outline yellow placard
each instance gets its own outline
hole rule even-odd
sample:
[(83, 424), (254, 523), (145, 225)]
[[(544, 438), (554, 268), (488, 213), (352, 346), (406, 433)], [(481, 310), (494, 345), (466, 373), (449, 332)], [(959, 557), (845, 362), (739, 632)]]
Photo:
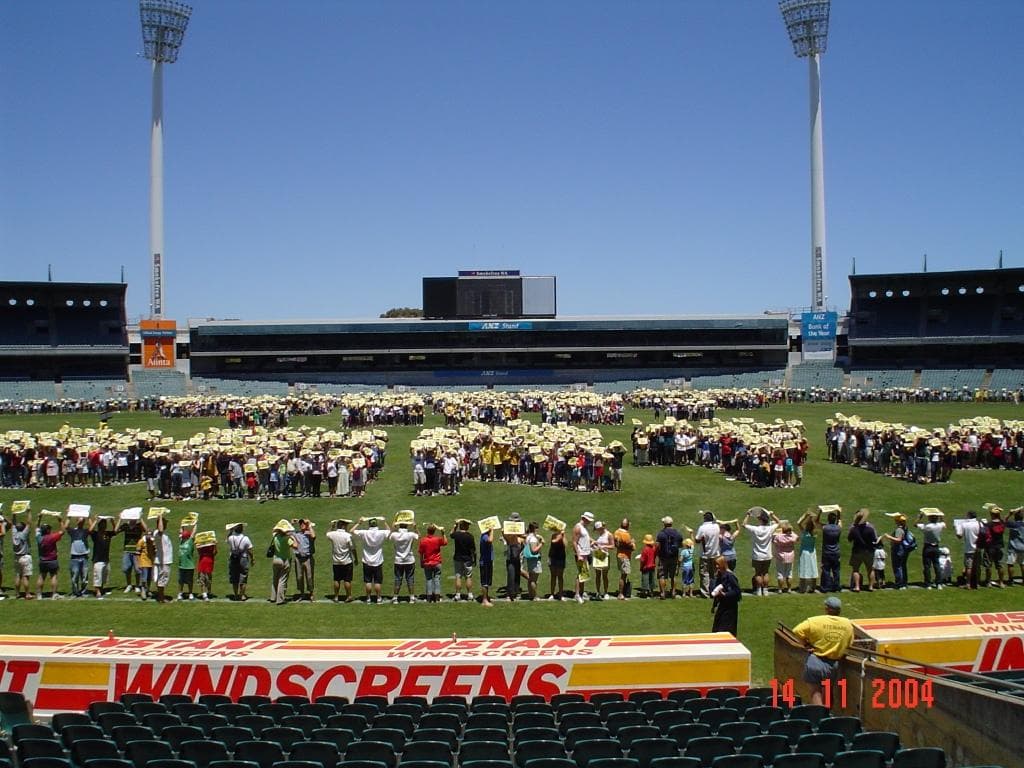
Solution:
[(165, 507), (150, 507), (147, 514), (147, 519), (150, 520), (158, 519), (162, 517), (168, 517), (171, 511)]
[(525, 523), (522, 521), (505, 521), (502, 529), (504, 534), (509, 535), (525, 535)]
[(411, 524), (415, 523), (415, 511), (406, 509), (408, 510), (402, 510), (396, 513), (394, 521), (394, 525), (407, 524)]
[(184, 527), (193, 526), (197, 524), (198, 520), (198, 512), (190, 512), (184, 516), (181, 522), (181, 526)]
[(247, 474), (257, 473), (257, 463), (246, 463), (243, 468), (244, 472)]
[(501, 528), (501, 524), (497, 516), (491, 516), (478, 521), (478, 526), (481, 533)]
[(216, 544), (216, 535), (214, 531), (204, 531), (196, 534), (195, 539), (195, 543), (197, 547), (207, 546)]
[(11, 503), (11, 511), (12, 515), (28, 512), (31, 507), (31, 502), (28, 500), (18, 500)]
[(548, 530), (564, 532), (566, 528), (566, 523), (563, 521), (558, 519), (551, 515), (547, 515), (543, 524), (543, 527)]
[(261, 460), (257, 462), (257, 466), (259, 470), (268, 470), (270, 466), (268, 460)]

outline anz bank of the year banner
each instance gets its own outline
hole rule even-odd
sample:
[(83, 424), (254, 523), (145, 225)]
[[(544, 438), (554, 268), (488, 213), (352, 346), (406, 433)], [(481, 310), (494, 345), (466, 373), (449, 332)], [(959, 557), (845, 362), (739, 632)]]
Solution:
[(804, 360), (833, 360), (835, 353), (835, 343), (837, 327), (837, 312), (804, 312), (802, 316), (802, 356)]

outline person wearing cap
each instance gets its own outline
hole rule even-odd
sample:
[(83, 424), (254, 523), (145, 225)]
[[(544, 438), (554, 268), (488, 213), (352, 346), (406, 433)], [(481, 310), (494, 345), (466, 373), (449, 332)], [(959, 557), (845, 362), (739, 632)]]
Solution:
[(926, 518), (925, 511), (921, 510), (918, 517), (917, 528), (922, 531), (923, 539), (922, 558), (924, 586), (928, 589), (936, 588), (941, 590), (943, 586), (939, 570), (939, 550), (941, 546), (941, 535), (946, 526), (940, 514), (927, 515), (927, 521), (921, 522)]
[(297, 544), (292, 535), (294, 528), (289, 521), (282, 519), (274, 526), (271, 543), (267, 553), (272, 557), (272, 586), (270, 602), (280, 605), (286, 604), (288, 600), (288, 583), (291, 570), (292, 556)]
[(410, 524), (402, 522), (397, 524), (396, 528), (389, 532), (389, 537), (394, 546), (394, 590), (391, 602), (396, 605), (399, 601), (399, 596), (402, 585), (406, 585), (410, 603), (414, 603), (416, 599), (414, 590), (415, 570), (415, 557), (412, 550), (414, 543), (420, 539), (415, 523)]
[(630, 522), (628, 518), (623, 518), (619, 527), (614, 534), (616, 553), (616, 559), (620, 576), (618, 588), (618, 599), (623, 600), (631, 598), (632, 586), (630, 580), (632, 559), (636, 544), (629, 530)]
[(699, 564), (700, 576), (700, 594), (705, 598), (710, 596), (712, 574), (716, 572), (715, 560), (721, 553), (721, 527), (712, 512), (704, 511), (702, 515), (702, 522), (694, 536), (695, 541), (701, 545), (701, 555)]
[[(297, 526), (290, 535), (296, 543), (295, 556), (295, 564), (297, 593), (296, 600), (312, 601), (314, 589), (315, 558), (315, 541), (316, 533), (313, 524), (307, 519), (300, 518), (292, 523)], [(309, 490), (306, 495), (310, 495), (313, 490)]]
[(586, 582), (589, 577), (590, 568), (592, 557), (592, 544), (588, 526), (595, 521), (592, 512), (584, 511), (581, 516), (579, 521), (573, 528), (573, 546), (577, 569), (576, 601), (582, 605), (586, 600)]
[(676, 595), (676, 579), (679, 568), (679, 550), (682, 539), (681, 533), (673, 527), (673, 518), (665, 515), (661, 520), (663, 527), (656, 537), (658, 560), (659, 599), (674, 599)]
[(894, 576), (894, 585), (897, 590), (907, 590), (907, 574), (906, 565), (909, 555), (909, 551), (904, 544), (907, 537), (907, 518), (901, 514), (895, 514), (894, 521), (896, 526), (892, 534), (884, 533), (881, 538), (886, 541), (891, 542), (891, 557)]
[(808, 618), (793, 628), (793, 633), (804, 642), (809, 651), (804, 667), (803, 680), (810, 685), (810, 704), (821, 705), (823, 701), (823, 684), (826, 680), (833, 681), (840, 661), (853, 643), (854, 633), (852, 622), (841, 615), (842, 604), (837, 596), (829, 596), (824, 602), (825, 614)]
[(232, 530), (227, 540), (229, 551), (228, 573), (234, 600), (247, 601), (247, 584), (249, 572), (253, 562), (252, 551), (253, 547), (251, 540), (244, 532), (244, 523), (238, 523)]
[(340, 588), (344, 586), (346, 603), (352, 602), (352, 580), (355, 555), (355, 551), (352, 534), (347, 530), (352, 521), (345, 519), (333, 520), (333, 528), (326, 535), (332, 550), (333, 601), (338, 604), (340, 597)]

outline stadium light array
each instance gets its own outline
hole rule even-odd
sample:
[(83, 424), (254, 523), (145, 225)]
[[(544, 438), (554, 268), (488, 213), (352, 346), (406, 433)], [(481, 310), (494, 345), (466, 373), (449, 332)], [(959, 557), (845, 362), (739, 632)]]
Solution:
[(150, 188), (150, 249), (152, 266), (150, 316), (157, 319), (163, 317), (163, 265), (163, 126), (162, 65), (177, 60), (192, 11), (190, 6), (171, 0), (140, 0), (140, 16), (145, 58), (152, 61), (151, 183)]
[(829, 20), (830, 0), (779, 0), (779, 7), (796, 56), (808, 58), (810, 88), (811, 167), (811, 278), (812, 282), (811, 301), (811, 310), (820, 311), (825, 310), (826, 298), (825, 204), (824, 199), (822, 117), (820, 75), (820, 55), (826, 51)]

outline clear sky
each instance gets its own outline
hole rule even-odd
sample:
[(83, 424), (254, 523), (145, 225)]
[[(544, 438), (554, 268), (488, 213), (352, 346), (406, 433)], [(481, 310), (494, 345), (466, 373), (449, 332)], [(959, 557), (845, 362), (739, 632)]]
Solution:
[[(344, 2), (337, 0), (197, 0), (180, 59), (165, 70), (166, 317), (268, 318), (374, 317), (391, 306), (421, 306), (421, 276), (452, 275), (459, 269), (519, 268), (526, 274), (556, 274), (559, 314), (673, 314), (746, 312), (799, 307), (810, 302), (808, 66), (794, 55), (773, 0), (516, 0), (403, 0)], [(822, 62), (829, 304), (846, 309), (851, 261), (860, 273), (920, 270), (925, 252), (930, 270), (994, 267), (1003, 248), (1005, 266), (1024, 266), (1024, 4), (1019, 0), (833, 0), (828, 50)], [(132, 318), (148, 311), (149, 63), (143, 59), (137, 3), (130, 0), (9, 0), (0, 4), (0, 280), (45, 280), (50, 263), (56, 280), (117, 281), (124, 264)]]

